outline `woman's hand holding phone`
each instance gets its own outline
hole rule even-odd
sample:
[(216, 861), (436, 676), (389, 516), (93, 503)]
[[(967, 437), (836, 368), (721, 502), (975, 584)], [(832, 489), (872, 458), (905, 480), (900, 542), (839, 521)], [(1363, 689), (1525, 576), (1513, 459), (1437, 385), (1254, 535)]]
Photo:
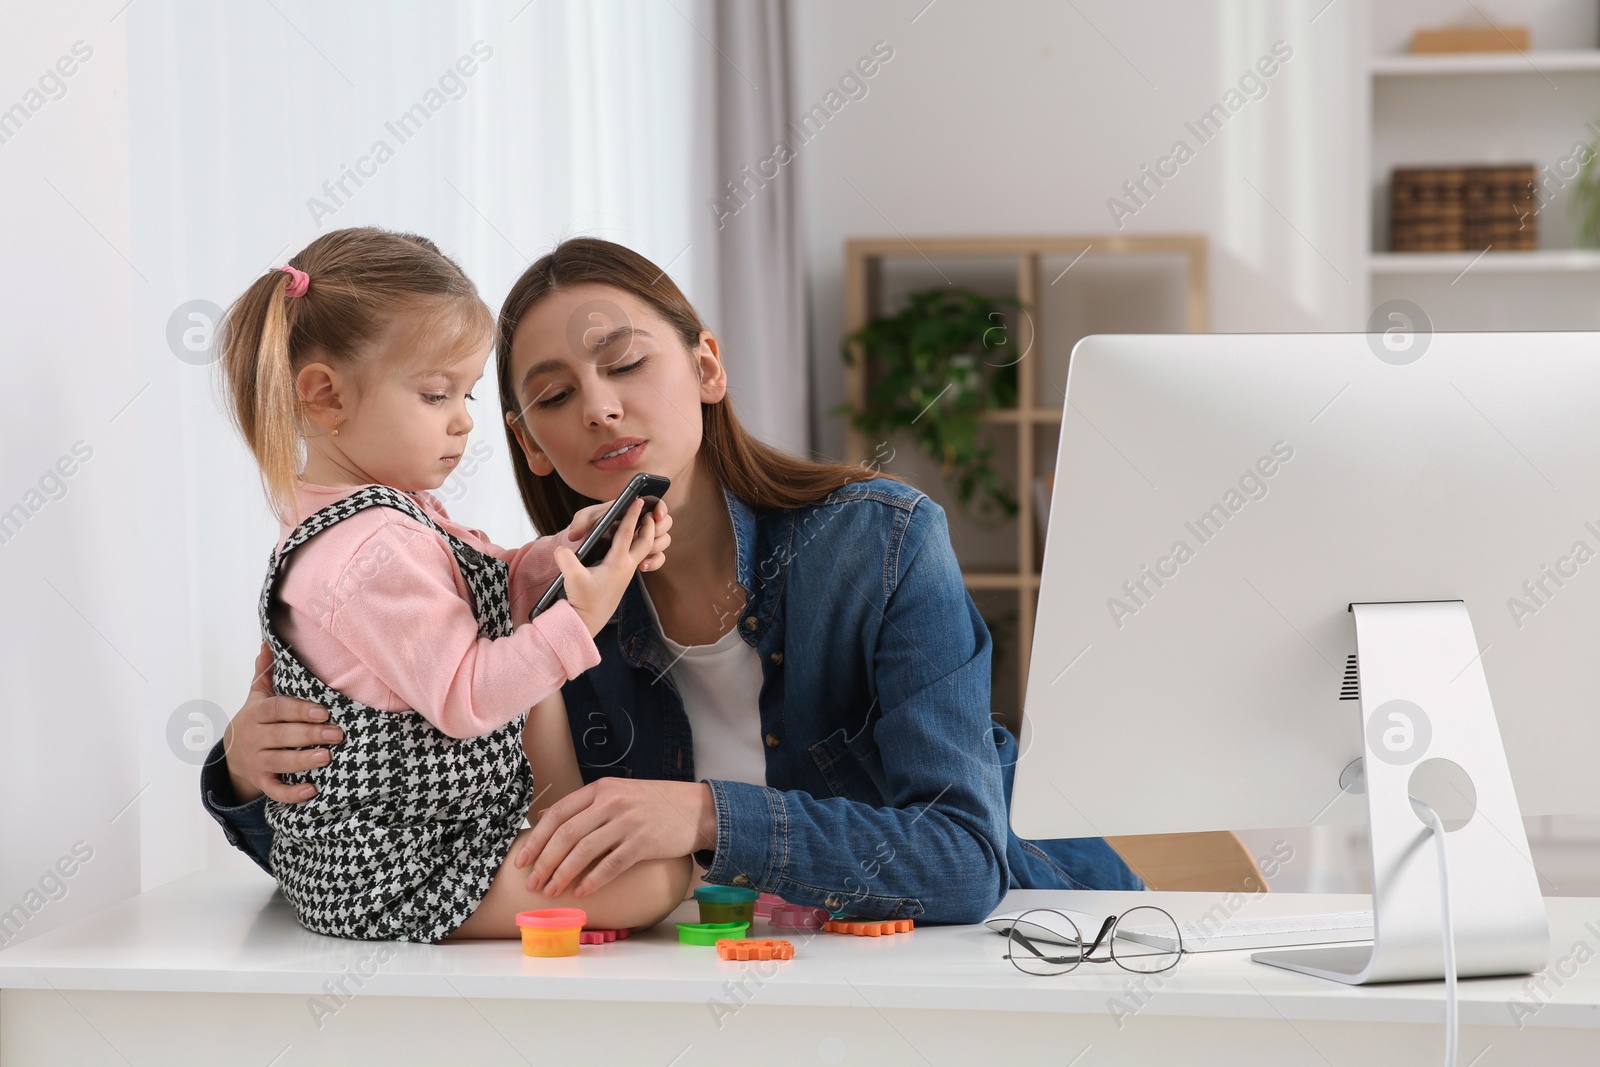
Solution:
[[(636, 570), (658, 568), (670, 543), (670, 518), (662, 501), (649, 514), (644, 513), (644, 501), (640, 499), (631, 504), (619, 523), (608, 550), (596, 565), (585, 567), (570, 548), (562, 546), (555, 548), (554, 559), (563, 576), (566, 597), (593, 637), (610, 619)], [(582, 514), (595, 508), (586, 508), (575, 515), (574, 525)]]

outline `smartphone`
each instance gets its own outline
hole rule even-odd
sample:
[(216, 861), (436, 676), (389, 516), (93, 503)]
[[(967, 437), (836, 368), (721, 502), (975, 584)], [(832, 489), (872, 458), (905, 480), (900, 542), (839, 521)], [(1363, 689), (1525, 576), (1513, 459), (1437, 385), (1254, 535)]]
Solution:
[[(602, 556), (609, 548), (613, 530), (636, 498), (646, 501), (642, 514), (653, 508), (670, 486), (670, 479), (660, 475), (641, 473), (634, 477), (589, 533), (576, 551), (579, 562), (587, 566), (590, 559)], [(558, 576), (543, 595), (530, 613), (530, 620), (564, 597), (564, 576)]]

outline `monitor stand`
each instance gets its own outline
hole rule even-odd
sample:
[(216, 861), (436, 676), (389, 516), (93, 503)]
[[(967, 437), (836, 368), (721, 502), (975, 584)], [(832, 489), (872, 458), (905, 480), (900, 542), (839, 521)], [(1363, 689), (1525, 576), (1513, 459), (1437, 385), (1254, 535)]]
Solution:
[[(1543, 969), (1548, 959), (1547, 917), (1467, 609), (1462, 601), (1351, 604), (1354, 619), (1373, 877), (1374, 941), (1370, 944), (1258, 952), (1253, 961), (1350, 984), (1442, 979), (1444, 975), (1439, 867), (1430, 831), (1413, 810), (1409, 797), (1415, 793), (1447, 818), (1446, 850), (1458, 977), (1520, 975)], [(1424, 780), (1433, 782), (1433, 797), (1421, 795)]]

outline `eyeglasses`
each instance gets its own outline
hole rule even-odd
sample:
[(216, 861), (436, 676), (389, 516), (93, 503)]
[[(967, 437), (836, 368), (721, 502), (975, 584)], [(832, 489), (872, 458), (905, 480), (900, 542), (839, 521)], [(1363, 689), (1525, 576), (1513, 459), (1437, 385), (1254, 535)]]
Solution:
[[(1171, 915), (1159, 907), (1144, 905), (1105, 919), (1093, 940), (1086, 945), (1081, 931), (1071, 917), (1054, 909), (1033, 909), (1020, 915), (1007, 929), (1008, 951), (1004, 957), (1026, 974), (1044, 976), (1069, 973), (1083, 962), (1097, 963), (1112, 962), (1127, 971), (1146, 974), (1160, 973), (1175, 968), (1183, 952), (1181, 929)], [(1048, 931), (1071, 943), (1061, 945), (1046, 939), (1040, 931)], [(1093, 954), (1104, 945), (1107, 954), (1097, 957)]]

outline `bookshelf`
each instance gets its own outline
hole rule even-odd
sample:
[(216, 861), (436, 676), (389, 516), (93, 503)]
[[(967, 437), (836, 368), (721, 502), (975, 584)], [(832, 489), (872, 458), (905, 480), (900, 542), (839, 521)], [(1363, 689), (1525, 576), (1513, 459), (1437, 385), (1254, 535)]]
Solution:
[[(1018, 406), (986, 413), (986, 430), (996, 449), (995, 467), (1017, 496), (1019, 514), (999, 527), (981, 525), (967, 515), (931, 460), (919, 454), (909, 442), (891, 440), (892, 456), (882, 468), (909, 480), (944, 507), (966, 585), (996, 641), (993, 716), (1021, 736), (1021, 698), (1025, 690), (1043, 552), (1045, 510), (1041, 510), (1039, 480), (1053, 476), (1071, 350), (1079, 339), (1092, 333), (1204, 332), (1207, 328), (1207, 245), (1202, 235), (1141, 236), (1088, 235), (991, 237), (863, 238), (846, 242), (845, 323), (848, 337), (876, 317), (896, 311), (909, 292), (949, 285), (1020, 300), (1025, 310), (1005, 324), (1018, 357)], [(845, 368), (845, 399), (855, 410), (863, 408), (873, 369), (859, 358)], [(876, 445), (846, 421), (847, 461), (860, 462), (874, 457)]]
[[(1600, 89), (1600, 49), (1594, 48), (1596, 21), (1592, 4), (1557, 0), (1536, 10), (1507, 10), (1499, 21), (1531, 24), (1533, 47), (1517, 52), (1409, 55), (1405, 46), (1415, 25), (1441, 23), (1458, 14), (1446, 5), (1361, 5), (1356, 9), (1373, 45), (1354, 89), (1366, 99), (1357, 109), (1359, 150), (1367, 157), (1357, 169), (1370, 251), (1356, 271), (1370, 310), (1397, 298), (1421, 306), (1435, 330), (1600, 330), (1600, 304), (1592, 294), (1600, 269), (1600, 251), (1577, 247), (1577, 219), (1572, 202), (1573, 176), (1562, 162), (1578, 144), (1595, 141)], [(1526, 251), (1492, 250), (1486, 253), (1387, 252), (1389, 176), (1395, 167), (1519, 165), (1533, 163), (1543, 202), (1535, 213), (1538, 248)], [(1468, 8), (1467, 21), (1480, 21)]]

